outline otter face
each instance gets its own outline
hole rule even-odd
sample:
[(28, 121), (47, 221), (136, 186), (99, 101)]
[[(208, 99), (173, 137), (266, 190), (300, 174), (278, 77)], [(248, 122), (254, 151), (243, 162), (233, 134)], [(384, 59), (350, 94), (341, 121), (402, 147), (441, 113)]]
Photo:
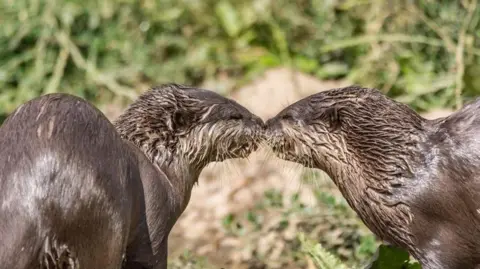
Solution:
[(327, 169), (333, 165), (332, 161), (337, 161), (343, 156), (342, 151), (345, 150), (340, 126), (339, 109), (338, 104), (329, 98), (328, 94), (323, 92), (305, 98), (287, 107), (275, 116), (266, 122), (266, 139), (267, 143), (278, 157), (285, 160), (295, 162), (311, 168)]
[(244, 158), (257, 149), (257, 145), (263, 137), (264, 131), (264, 124), (262, 120), (234, 101), (226, 98), (212, 91), (174, 84), (166, 84), (152, 89), (141, 95), (115, 123), (117, 129), (124, 138), (134, 143), (141, 148), (152, 161), (159, 163), (170, 160), (173, 155), (183, 158), (196, 167), (202, 167), (211, 162), (220, 161), (232, 158)]
[[(339, 165), (347, 164), (351, 167), (360, 165), (366, 170), (364, 163), (368, 160), (370, 169), (381, 167), (383, 174), (388, 169), (394, 171), (399, 162), (397, 159), (407, 147), (415, 151), (418, 138), (417, 133), (423, 131), (423, 119), (406, 105), (397, 102), (388, 98), (379, 91), (375, 89), (356, 86), (349, 86), (325, 91), (309, 96), (289, 106), (266, 122), (266, 138), (267, 142), (279, 158), (299, 163), (305, 166), (333, 172), (332, 168), (338, 172)], [(382, 167), (388, 163), (389, 168)], [(373, 171), (371, 177), (375, 176)]]
[(179, 108), (172, 113), (172, 129), (178, 139), (178, 143), (180, 151), (188, 156), (190, 160), (195, 160), (200, 163), (217, 162), (232, 158), (244, 158), (257, 149), (259, 143), (263, 136), (264, 130), (264, 123), (261, 119), (233, 100), (224, 97), (212, 91), (201, 89), (183, 87), (177, 89), (177, 97)]

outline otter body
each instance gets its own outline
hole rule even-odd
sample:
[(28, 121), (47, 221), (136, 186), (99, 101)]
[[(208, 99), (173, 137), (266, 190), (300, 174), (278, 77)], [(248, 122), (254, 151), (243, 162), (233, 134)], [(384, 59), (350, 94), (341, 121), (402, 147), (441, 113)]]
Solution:
[[(263, 123), (241, 106), (210, 91), (169, 84), (154, 88), (144, 94), (113, 124), (98, 110), (82, 99), (66, 94), (53, 94), (40, 97), (24, 104), (8, 117), (0, 130), (0, 228), (0, 268), (103, 268), (108, 269), (167, 268), (168, 234), (188, 203), (193, 185), (197, 180), (203, 166), (213, 161), (245, 157), (256, 148), (256, 140), (262, 131)], [(183, 147), (197, 137), (203, 137), (198, 148), (185, 153)], [(211, 102), (221, 111), (214, 112)]]
[(332, 178), (349, 204), (357, 213), (366, 225), (380, 238), (388, 243), (407, 249), (427, 269), (469, 269), (480, 268), (480, 139), (480, 98), (450, 116), (434, 120), (426, 120), (405, 105), (389, 99), (377, 90), (352, 86), (340, 89), (334, 89), (309, 96), (289, 106), (267, 122), (267, 141), (280, 158), (323, 170)]
[(52, 94), (35, 99), (19, 107), (12, 115), (8, 117), (0, 129), (0, 239), (0, 268), (78, 268), (79, 264), (84, 268), (120, 268), (127, 244), (134, 239), (145, 218), (144, 198), (140, 176), (138, 157), (120, 137), (111, 123), (95, 108), (79, 98), (63, 94)]

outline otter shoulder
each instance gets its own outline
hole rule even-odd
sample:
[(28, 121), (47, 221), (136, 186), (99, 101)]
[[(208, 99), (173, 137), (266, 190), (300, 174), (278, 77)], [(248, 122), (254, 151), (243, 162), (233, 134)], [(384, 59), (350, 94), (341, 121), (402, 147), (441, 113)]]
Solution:
[(462, 107), (463, 108), (447, 117), (432, 121), (434, 127), (427, 141), (433, 155), (437, 157), (444, 167), (454, 167), (455, 169), (450, 169), (449, 173), (459, 169), (457, 177), (466, 179), (474, 175), (475, 177), (480, 176), (480, 169), (475, 169), (480, 166), (480, 141), (478, 138), (480, 131), (480, 98)]
[(433, 125), (435, 125), (437, 133), (442, 134), (441, 136), (461, 144), (472, 144), (473, 147), (476, 144), (480, 144), (477, 140), (478, 134), (480, 131), (480, 98), (477, 99), (467, 104), (461, 109), (446, 117), (432, 121)]

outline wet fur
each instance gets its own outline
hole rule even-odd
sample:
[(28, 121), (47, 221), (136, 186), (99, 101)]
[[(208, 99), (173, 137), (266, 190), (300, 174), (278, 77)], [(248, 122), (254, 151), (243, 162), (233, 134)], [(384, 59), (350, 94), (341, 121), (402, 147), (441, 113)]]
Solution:
[[(172, 84), (153, 88), (139, 97), (115, 123), (111, 124), (101, 112), (80, 98), (65, 94), (52, 94), (37, 98), (21, 106), (8, 117), (0, 129), (0, 215), (0, 268), (116, 268), (166, 268), (167, 262), (168, 234), (176, 221), (187, 205), (192, 188), (204, 166), (213, 161), (244, 157), (256, 148), (256, 142), (263, 132), (263, 122), (238, 104), (210, 91)], [(204, 146), (193, 143), (188, 139), (195, 139)]]
[(425, 120), (406, 105), (393, 101), (374, 89), (352, 86), (339, 89), (334, 89), (309, 96), (289, 106), (267, 122), (267, 141), (279, 157), (327, 172), (351, 206), (370, 229), (380, 238), (389, 243), (406, 249), (421, 262), (424, 269), (467, 269), (480, 268), (480, 139), (480, 98), (448, 117), (434, 120)]
[(143, 193), (136, 156), (126, 146), (111, 124), (98, 110), (79, 98), (61, 94), (54, 94), (35, 99), (21, 106), (8, 117), (0, 129), (0, 268), (80, 268), (69, 264), (79, 264), (83, 268), (120, 268), (128, 236), (141, 221)]

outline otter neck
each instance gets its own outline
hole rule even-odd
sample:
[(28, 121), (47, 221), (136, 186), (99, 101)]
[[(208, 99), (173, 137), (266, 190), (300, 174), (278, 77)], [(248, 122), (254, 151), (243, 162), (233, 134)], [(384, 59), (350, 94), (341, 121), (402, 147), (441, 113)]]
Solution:
[(398, 133), (398, 138), (393, 136), (390, 140), (381, 142), (377, 140), (370, 145), (363, 143), (364, 148), (352, 148), (352, 144), (343, 146), (348, 151), (343, 155), (346, 159), (332, 161), (332, 165), (324, 169), (337, 186), (348, 203), (356, 212), (369, 229), (383, 240), (401, 247), (411, 245), (413, 239), (408, 228), (412, 217), (409, 208), (408, 186), (414, 181), (418, 163), (422, 163), (424, 156), (420, 148), (423, 132), (419, 129), (417, 134)]
[(128, 132), (127, 124), (122, 125), (117, 122), (116, 127), (123, 139), (131, 143), (141, 151), (145, 155), (152, 165), (165, 174), (167, 182), (170, 187), (169, 196), (170, 203), (173, 205), (172, 210), (172, 214), (176, 219), (182, 214), (189, 202), (192, 190), (199, 177), (204, 165), (198, 162), (194, 162), (186, 158), (186, 154), (182, 154), (176, 147), (172, 146), (168, 139), (163, 139), (154, 133), (145, 132), (141, 134)]
[(167, 146), (163, 146), (161, 142), (157, 140), (155, 145), (144, 144), (141, 149), (153, 165), (166, 174), (170, 186), (173, 194), (170, 198), (172, 203), (174, 203), (174, 210), (173, 214), (178, 217), (182, 214), (188, 204), (191, 196), (191, 192), (194, 186), (198, 181), (199, 176), (205, 165), (199, 163), (188, 159), (185, 154), (175, 148), (168, 148)]
[(198, 181), (199, 176), (202, 169), (192, 165), (190, 162), (180, 155), (170, 154), (171, 158), (167, 161), (159, 161), (154, 158), (147, 156), (156, 167), (166, 174), (171, 190), (172, 195), (169, 197), (174, 206), (174, 210), (173, 214), (178, 218), (183, 212), (188, 205), (193, 187)]

